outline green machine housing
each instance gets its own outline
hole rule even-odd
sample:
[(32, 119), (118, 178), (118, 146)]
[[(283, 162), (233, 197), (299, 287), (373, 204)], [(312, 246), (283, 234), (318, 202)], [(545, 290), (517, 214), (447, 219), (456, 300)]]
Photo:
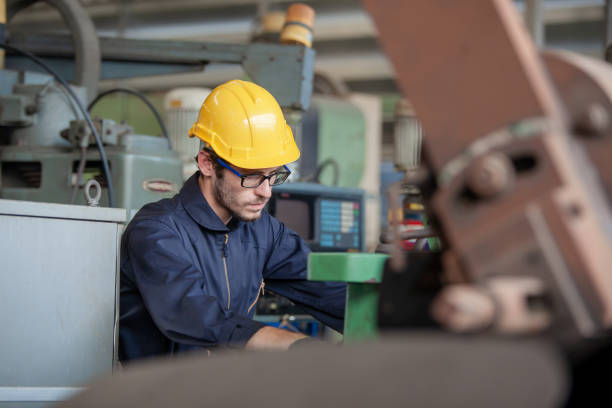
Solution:
[(328, 96), (314, 96), (310, 108), (303, 114), (301, 124), (297, 135), (302, 154), (300, 160), (300, 176), (302, 181), (312, 181), (331, 186), (359, 188), (365, 170), (366, 152), (366, 121), (364, 115), (360, 109), (349, 101), (341, 98)]

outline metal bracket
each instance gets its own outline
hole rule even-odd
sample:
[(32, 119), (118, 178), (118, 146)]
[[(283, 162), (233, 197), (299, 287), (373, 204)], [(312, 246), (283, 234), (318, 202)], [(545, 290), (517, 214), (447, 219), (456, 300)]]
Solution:
[[(105, 119), (95, 118), (93, 122), (96, 129), (102, 138), (103, 145), (118, 145), (120, 137), (129, 134), (133, 134), (134, 130), (131, 126), (124, 124), (118, 124), (114, 121), (110, 119)], [(70, 121), (70, 127), (61, 131), (61, 136), (73, 145), (77, 147), (87, 147), (91, 145), (95, 145), (95, 140), (91, 130), (84, 119)]]

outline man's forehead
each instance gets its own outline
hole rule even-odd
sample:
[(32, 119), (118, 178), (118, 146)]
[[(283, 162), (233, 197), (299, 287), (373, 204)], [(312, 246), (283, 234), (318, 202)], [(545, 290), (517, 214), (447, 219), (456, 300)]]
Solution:
[(266, 175), (282, 169), (284, 168), (282, 166), (276, 167), (267, 168), (253, 169), (247, 169), (235, 166), (234, 167), (242, 174), (266, 174)]
[[(266, 175), (272, 173), (276, 171), (284, 170), (283, 166), (272, 167), (270, 168), (248, 169), (237, 166), (228, 161), (226, 163), (232, 167), (237, 171), (242, 174), (264, 174)], [(206, 149), (200, 150), (206, 152)]]

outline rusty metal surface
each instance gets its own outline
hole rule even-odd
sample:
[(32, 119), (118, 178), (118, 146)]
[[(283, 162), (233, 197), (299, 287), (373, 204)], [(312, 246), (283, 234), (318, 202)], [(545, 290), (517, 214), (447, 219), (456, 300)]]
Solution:
[[(424, 128), (428, 164), (438, 181), (437, 190), (432, 193), (429, 205), (443, 235), (447, 259), (453, 259), (454, 274), (478, 282), (500, 275), (528, 275), (540, 279), (550, 292), (556, 319), (551, 328), (558, 331), (590, 336), (612, 326), (612, 226), (611, 207), (599, 182), (593, 182), (592, 166), (576, 140), (570, 136), (570, 126), (577, 123), (582, 132), (601, 133), (608, 130), (609, 104), (568, 115), (541, 58), (527, 35), (510, 0), (465, 0), (460, 2), (444, 0), (381, 1), (363, 0), (377, 24), (382, 44), (395, 67), (398, 82), (406, 97), (411, 100)], [(571, 85), (579, 75), (566, 72), (564, 80)], [(578, 111), (586, 96), (568, 109)], [(487, 156), (501, 158), (490, 165), (485, 165)], [(588, 147), (594, 162), (600, 152)], [(602, 161), (596, 167), (605, 168)]]
[(417, 114), (427, 132), (424, 142), (430, 164), (438, 171), (450, 160), (461, 153), (475, 140), (501, 127), (529, 117), (558, 116), (555, 99), (546, 84), (545, 73), (525, 30), (520, 24), (514, 5), (509, 0), (463, 0), (459, 1), (439, 0), (418, 1), (390, 0), (364, 0), (364, 4), (376, 23), (381, 43), (394, 66), (398, 83), (404, 94), (414, 105)]
[(588, 110), (598, 107), (604, 112), (607, 117), (606, 123), (594, 124), (591, 129), (587, 126), (582, 125), (575, 129), (576, 139), (585, 149), (606, 192), (608, 199), (612, 204), (612, 73), (608, 64), (567, 52), (543, 52), (543, 59), (555, 85), (566, 107), (571, 123), (581, 125), (581, 121), (589, 118)]
[(482, 240), (492, 240), (507, 239), (506, 235), (498, 235), (495, 231), (503, 222), (507, 222), (525, 210), (525, 206), (528, 200), (537, 200), (550, 194), (561, 185), (562, 181), (555, 171), (549, 154), (541, 139), (532, 138), (524, 141), (515, 143), (499, 150), (515, 161), (528, 162), (524, 169), (517, 171), (513, 188), (494, 198), (486, 200), (480, 200), (467, 194), (465, 190), (468, 171), (457, 175), (445, 188), (438, 190), (432, 200), (433, 207), (437, 217), (442, 222), (447, 238), (458, 251), (464, 252)]

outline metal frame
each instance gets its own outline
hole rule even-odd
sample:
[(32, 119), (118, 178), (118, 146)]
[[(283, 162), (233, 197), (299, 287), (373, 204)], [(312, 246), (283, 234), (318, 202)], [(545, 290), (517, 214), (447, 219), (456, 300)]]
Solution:
[[(119, 74), (124, 78), (142, 76), (195, 71), (210, 63), (221, 63), (240, 64), (252, 80), (267, 89), (277, 100), (282, 107), (287, 109), (302, 110), (308, 109), (312, 92), (312, 87), (315, 50), (303, 46), (263, 43), (243, 44), (229, 44), (209, 42), (202, 43), (198, 42), (99, 38), (102, 60), (102, 68), (101, 79), (118, 78)], [(29, 51), (39, 56), (68, 81), (72, 78), (74, 50), (71, 37), (67, 35), (15, 35), (10, 39), (9, 44)], [(12, 69), (34, 69), (29, 62), (14, 56), (6, 55), (6, 67)]]

